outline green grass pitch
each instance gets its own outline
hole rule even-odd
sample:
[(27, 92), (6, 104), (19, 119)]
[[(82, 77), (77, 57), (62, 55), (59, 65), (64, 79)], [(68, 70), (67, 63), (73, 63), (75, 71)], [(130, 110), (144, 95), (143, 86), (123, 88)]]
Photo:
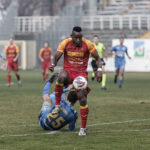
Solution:
[[(107, 73), (107, 91), (102, 91), (100, 88), (100, 84), (95, 81), (93, 82), (89, 79), (89, 84), (92, 90), (88, 96), (89, 112), (87, 132), (87, 136), (83, 137), (79, 137), (78, 134), (80, 123), (80, 117), (78, 118), (76, 131), (68, 132), (65, 128), (58, 132), (44, 131), (38, 125), (37, 117), (40, 111), (42, 103), (41, 95), (44, 84), (42, 80), (41, 73), (40, 71), (21, 71), (20, 73), (22, 78), (23, 86), (19, 88), (17, 85), (15, 75), (12, 76), (14, 84), (11, 88), (5, 87), (7, 73), (0, 70), (0, 150), (149, 150), (150, 148), (150, 73), (126, 73), (123, 88), (119, 90), (118, 86), (113, 83), (113, 73)], [(79, 103), (77, 103), (75, 107), (79, 113)], [(142, 105), (141, 102), (145, 102)]]

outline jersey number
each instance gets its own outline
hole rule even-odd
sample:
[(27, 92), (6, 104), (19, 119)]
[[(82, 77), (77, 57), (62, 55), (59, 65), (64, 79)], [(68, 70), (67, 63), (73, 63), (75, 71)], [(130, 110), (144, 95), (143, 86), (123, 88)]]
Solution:
[(50, 114), (49, 113), (47, 117), (49, 122), (51, 121), (50, 118), (51, 116), (53, 119), (58, 118), (56, 120), (51, 122), (51, 126), (54, 128), (58, 128), (61, 127), (61, 123), (66, 121), (63, 119), (65, 118), (61, 117), (57, 118), (58, 114), (54, 115)]

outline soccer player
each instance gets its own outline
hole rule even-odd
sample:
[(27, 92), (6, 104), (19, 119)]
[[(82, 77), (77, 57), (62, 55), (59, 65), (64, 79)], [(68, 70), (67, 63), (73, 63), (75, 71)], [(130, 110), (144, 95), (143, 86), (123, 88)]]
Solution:
[[(72, 83), (74, 79), (78, 76), (82, 76), (86, 78), (88, 81), (88, 75), (87, 68), (89, 56), (91, 54), (96, 59), (98, 68), (96, 74), (97, 81), (101, 82), (102, 78), (102, 72), (100, 59), (93, 43), (82, 37), (82, 28), (77, 26), (73, 28), (72, 32), (71, 37), (66, 39), (61, 42), (56, 53), (54, 57), (54, 62), (51, 66), (49, 70), (54, 71), (54, 67), (56, 66), (58, 61), (63, 54), (64, 54), (64, 66), (58, 77), (58, 79), (55, 85), (55, 92), (56, 104), (55, 108), (52, 113), (57, 114), (60, 110), (60, 104), (61, 96), (63, 91), (63, 87), (68, 85)], [(81, 127), (79, 132), (79, 136), (86, 135), (86, 128), (88, 113), (87, 97), (89, 90), (89, 88), (88, 88), (84, 90), (79, 90), (78, 89), (77, 94), (80, 104), (80, 105)]]
[(131, 58), (128, 53), (127, 48), (127, 47), (123, 45), (124, 41), (124, 38), (120, 38), (120, 45), (117, 45), (113, 47), (112, 46), (111, 53), (114, 53), (115, 57), (115, 72), (114, 83), (117, 83), (117, 80), (119, 73), (120, 75), (119, 88), (121, 88), (123, 83), (124, 74), (125, 64), (126, 63), (125, 58), (125, 53), (130, 60)]
[(11, 39), (10, 37), (9, 41), (9, 45), (5, 48), (5, 52), (7, 64), (7, 68), (8, 76), (7, 75), (8, 79), (8, 87), (10, 87), (11, 83), (11, 71), (13, 70), (15, 73), (16, 77), (18, 81), (18, 85), (20, 86), (22, 85), (19, 73), (18, 72), (18, 64), (19, 50), (18, 46), (15, 45), (12, 37)]
[(71, 131), (75, 129), (76, 122), (77, 118), (77, 112), (74, 110), (72, 106), (74, 105), (77, 100), (77, 95), (75, 91), (70, 91), (67, 97), (67, 101), (65, 101), (65, 94), (67, 91), (72, 89), (72, 85), (71, 85), (67, 88), (63, 90), (63, 93), (61, 97), (61, 102), (60, 107), (61, 105), (61, 111), (58, 113), (53, 115), (52, 112), (53, 108), (54, 110), (55, 102), (55, 94), (53, 93), (49, 95), (49, 90), (56, 77), (56, 74), (55, 74), (51, 76), (51, 78), (47, 82), (43, 90), (43, 106), (42, 106), (40, 114), (38, 118), (39, 118), (39, 123), (41, 127), (45, 130), (58, 130), (62, 128), (68, 124), (69, 124), (69, 131)]
[[(101, 88), (102, 90), (106, 90), (107, 89), (106, 86), (106, 79), (105, 66), (105, 62), (103, 58), (103, 54), (104, 55), (106, 56), (105, 51), (106, 53), (105, 49), (104, 44), (99, 42), (99, 37), (96, 35), (95, 34), (93, 38), (94, 44), (95, 46), (99, 56), (101, 60), (102, 66), (102, 83)], [(95, 78), (95, 73), (94, 73), (97, 69), (98, 68), (96, 62), (95, 58), (93, 57), (92, 56), (92, 60), (91, 64), (93, 69), (92, 76), (92, 80), (96, 79)]]
[(49, 69), (51, 61), (51, 55), (52, 51), (50, 47), (49, 49), (49, 45), (48, 42), (45, 42), (44, 45), (44, 47), (40, 50), (39, 57), (41, 61), (41, 65), (42, 69), (43, 80), (46, 81), (49, 75)]

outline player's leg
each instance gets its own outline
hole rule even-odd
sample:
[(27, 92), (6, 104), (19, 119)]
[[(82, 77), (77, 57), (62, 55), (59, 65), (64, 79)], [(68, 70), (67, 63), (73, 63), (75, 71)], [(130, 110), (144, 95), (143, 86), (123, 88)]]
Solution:
[(7, 70), (7, 74), (8, 72), (7, 77), (8, 82), (7, 86), (10, 87), (11, 83), (11, 70), (9, 70), (11, 69)]
[(103, 59), (101, 59), (102, 65), (102, 85), (101, 89), (106, 90), (107, 89), (106, 86), (106, 76), (105, 67), (105, 63)]
[(45, 63), (43, 61), (41, 65), (42, 71), (43, 81), (45, 81)]
[(122, 67), (119, 72), (120, 75), (119, 88), (121, 88), (123, 83), (124, 73), (124, 67)]
[(86, 135), (86, 128), (88, 113), (89, 111), (87, 103), (87, 94), (88, 94), (87, 90), (79, 90), (77, 93), (78, 98), (80, 103), (80, 109), (81, 123), (81, 127), (79, 133), (80, 136), (85, 135)]
[(11, 73), (12, 67), (11, 63), (8, 62), (7, 65), (7, 78), (8, 82), (7, 86), (10, 87), (11, 83)]
[(19, 72), (18, 68), (18, 64), (17, 63), (13, 63), (13, 70), (17, 79), (19, 87), (20, 86), (22, 86), (21, 78), (19, 73), (18, 70)]
[(59, 112), (60, 110), (60, 105), (61, 97), (63, 90), (64, 86), (67, 86), (69, 82), (69, 76), (68, 72), (64, 71), (61, 71), (58, 76), (57, 83), (56, 81), (55, 88), (55, 92), (56, 104), (55, 108), (52, 113), (55, 114)]

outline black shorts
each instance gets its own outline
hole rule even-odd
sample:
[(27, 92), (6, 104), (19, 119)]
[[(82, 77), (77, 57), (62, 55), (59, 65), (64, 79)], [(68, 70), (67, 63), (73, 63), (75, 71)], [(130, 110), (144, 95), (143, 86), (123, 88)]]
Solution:
[(93, 69), (93, 71), (97, 71), (98, 67), (97, 68), (96, 60), (92, 60), (91, 65)]
[[(92, 60), (91, 65), (93, 69), (93, 71), (97, 71), (98, 67), (97, 68), (96, 60)], [(106, 65), (104, 60), (103, 59), (102, 57), (101, 62), (102, 66), (105, 66)]]

